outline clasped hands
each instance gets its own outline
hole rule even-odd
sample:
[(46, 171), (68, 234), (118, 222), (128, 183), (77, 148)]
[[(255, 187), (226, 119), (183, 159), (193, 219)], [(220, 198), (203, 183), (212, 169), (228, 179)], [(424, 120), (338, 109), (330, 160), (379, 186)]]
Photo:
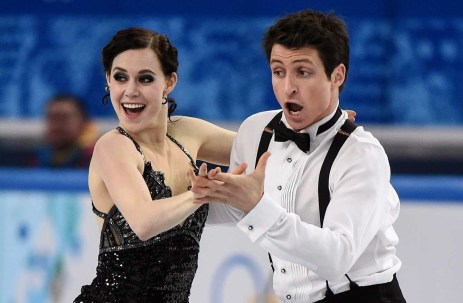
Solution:
[(247, 163), (242, 163), (230, 173), (222, 172), (219, 166), (208, 171), (206, 162), (200, 166), (198, 175), (195, 175), (191, 168), (188, 173), (192, 184), (191, 190), (195, 196), (194, 203), (224, 203), (229, 205), (246, 213), (252, 210), (262, 198), (264, 190), (265, 169), (268, 157), (270, 156), (270, 152), (265, 152), (260, 158), (255, 170), (248, 175), (244, 174), (247, 168)]

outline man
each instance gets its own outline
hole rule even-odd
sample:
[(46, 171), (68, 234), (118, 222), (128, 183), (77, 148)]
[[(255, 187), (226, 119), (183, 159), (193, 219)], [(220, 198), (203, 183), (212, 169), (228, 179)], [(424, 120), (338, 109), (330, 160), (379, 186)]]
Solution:
[[(231, 174), (223, 173), (218, 169), (211, 170), (206, 179), (207, 170), (203, 164), (199, 177), (193, 177), (193, 192), (206, 193), (210, 196), (197, 202), (211, 202), (209, 223), (237, 222), (237, 226), (253, 241), (269, 252), (274, 272), (273, 282), (275, 294), (284, 302), (405, 302), (395, 275), (401, 266), (395, 247), (399, 240), (392, 226), (399, 213), (399, 198), (390, 184), (390, 169), (387, 157), (380, 143), (369, 133), (347, 120), (347, 113), (339, 108), (339, 95), (345, 82), (349, 66), (349, 40), (345, 22), (333, 15), (308, 10), (291, 14), (277, 21), (265, 34), (263, 44), (271, 68), (273, 90), (282, 110), (258, 113), (245, 120), (239, 130), (232, 149), (230, 168)], [(253, 166), (263, 153), (255, 170)]]
[(48, 101), (46, 109), (45, 126), (45, 144), (40, 146), (35, 160), (32, 161), (32, 165), (41, 167), (58, 168), (88, 168), (93, 150), (93, 146), (100, 133), (95, 125), (88, 118), (85, 104), (75, 96), (66, 94), (61, 94), (55, 96)]

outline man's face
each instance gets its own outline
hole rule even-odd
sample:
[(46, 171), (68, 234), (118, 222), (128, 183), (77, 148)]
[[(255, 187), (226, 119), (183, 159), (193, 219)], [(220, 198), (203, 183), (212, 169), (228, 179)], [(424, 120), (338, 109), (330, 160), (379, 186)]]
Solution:
[(47, 141), (53, 148), (58, 149), (65, 148), (74, 144), (82, 132), (85, 126), (85, 121), (76, 105), (72, 102), (63, 100), (64, 101), (53, 102), (48, 105), (46, 116), (46, 133)]
[(279, 103), (282, 108), (287, 121), (291, 127), (297, 131), (306, 128), (325, 117), (334, 110), (337, 105), (339, 93), (339, 87), (343, 82), (345, 78), (345, 68), (343, 64), (338, 65), (334, 70), (330, 78), (326, 75), (323, 64), (316, 49), (310, 47), (306, 47), (297, 49), (289, 49), (279, 44), (275, 44), (272, 49), (270, 61), (270, 66), (272, 73), (272, 82), (274, 93)]

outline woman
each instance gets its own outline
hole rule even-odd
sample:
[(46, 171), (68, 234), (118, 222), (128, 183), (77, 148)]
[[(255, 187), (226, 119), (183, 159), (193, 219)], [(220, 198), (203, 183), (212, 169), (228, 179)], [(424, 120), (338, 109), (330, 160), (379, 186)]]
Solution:
[(93, 211), (97, 215), (101, 234), (97, 274), (91, 285), (84, 286), (81, 293), (73, 302), (188, 302), (191, 286), (197, 267), (200, 239), (208, 211), (208, 205), (193, 204), (193, 200), (201, 197), (189, 191), (190, 181), (187, 172), (192, 166), (197, 172), (196, 159), (228, 166), (231, 146), (235, 133), (201, 120), (189, 117), (170, 118), (176, 103), (168, 96), (174, 89), (177, 82), (177, 50), (169, 41), (167, 37), (142, 28), (130, 28), (118, 32), (103, 49), (102, 58), (111, 101), (119, 121), (119, 127), (103, 135), (96, 144), (89, 169), (89, 188), (93, 203)]

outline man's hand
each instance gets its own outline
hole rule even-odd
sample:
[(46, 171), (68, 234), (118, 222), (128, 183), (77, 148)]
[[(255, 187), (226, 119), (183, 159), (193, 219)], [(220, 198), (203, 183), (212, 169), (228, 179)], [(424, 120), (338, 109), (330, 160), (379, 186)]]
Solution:
[(348, 118), (351, 122), (355, 122), (356, 112), (352, 110), (346, 110), (347, 114), (348, 114)]
[(200, 168), (199, 176), (195, 176), (190, 172), (190, 178), (192, 182), (192, 192), (198, 196), (197, 203), (215, 203), (219, 202), (224, 203), (241, 210), (246, 213), (253, 209), (260, 200), (264, 191), (265, 167), (270, 153), (266, 152), (260, 158), (255, 171), (248, 175), (242, 175), (248, 166), (244, 164), (239, 165), (233, 172), (229, 173), (221, 172), (220, 168), (216, 168), (207, 172), (207, 167), (204, 163)]

